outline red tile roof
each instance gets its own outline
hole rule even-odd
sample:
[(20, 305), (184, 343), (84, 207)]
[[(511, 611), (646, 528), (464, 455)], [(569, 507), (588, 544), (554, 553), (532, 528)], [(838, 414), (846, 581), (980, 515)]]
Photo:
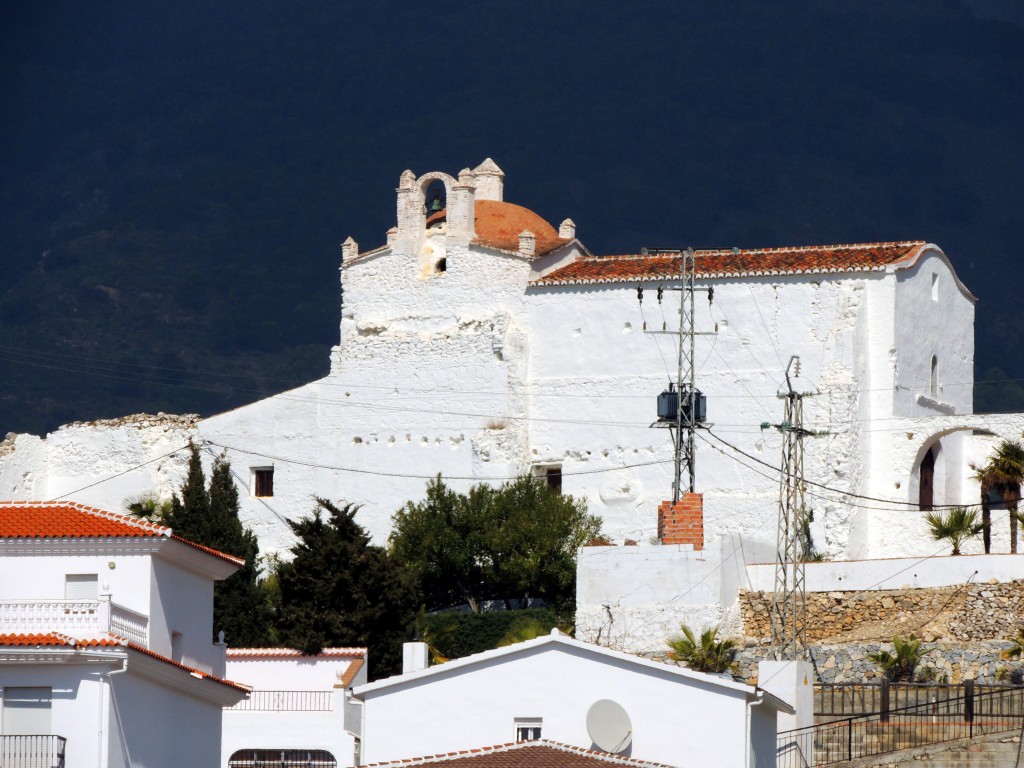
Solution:
[(59, 633), (40, 633), (36, 634), (0, 634), (0, 646), (9, 647), (46, 647), (69, 646), (78, 648), (89, 647), (115, 647), (123, 645), (122, 641), (113, 637), (106, 637), (87, 639), (78, 639)]
[(252, 691), (251, 687), (218, 677), (198, 669), (184, 665), (137, 644), (112, 635), (86, 639), (76, 638), (60, 633), (37, 633), (35, 634), (0, 634), (0, 647), (72, 647), (77, 649), (93, 647), (125, 647), (133, 651), (138, 652), (187, 672), (198, 679), (207, 679), (246, 692)]
[(229, 648), (227, 650), (228, 658), (236, 659), (245, 658), (261, 658), (282, 659), (305, 658), (310, 659), (328, 657), (333, 658), (337, 657), (348, 658), (365, 656), (367, 652), (366, 647), (348, 647), (324, 648), (318, 654), (308, 655), (296, 649), (286, 648)]
[[(793, 247), (745, 250), (700, 250), (695, 252), (695, 273), (698, 278), (720, 278), (796, 274), (808, 274), (877, 271), (903, 261), (913, 261), (926, 243), (922, 241), (903, 241), (899, 242)], [(556, 285), (679, 279), (680, 256), (668, 254), (635, 254), (591, 257), (583, 257), (534, 281), (534, 285)]]
[[(519, 250), (519, 234), (524, 231), (531, 231), (536, 237), (535, 254), (542, 255), (570, 241), (559, 237), (556, 229), (536, 213), (524, 207), (503, 201), (479, 200), (474, 203), (474, 229), (477, 243), (502, 250), (515, 252)], [(446, 209), (431, 215), (427, 220), (427, 224), (446, 219)]]
[(133, 650), (186, 671), (195, 677), (201, 679), (207, 679), (245, 692), (249, 692), (253, 689), (249, 686), (218, 677), (198, 669), (184, 665), (171, 659), (156, 653), (142, 646), (132, 642), (126, 642), (125, 645), (129, 648)]
[(172, 529), (134, 517), (111, 512), (73, 502), (0, 502), (0, 538), (16, 539), (45, 538), (167, 538), (175, 540), (237, 565), (244, 564), (244, 560), (174, 535)]
[(431, 756), (371, 764), (362, 768), (392, 766), (429, 765), (438, 767), (451, 766), (455, 768), (606, 768), (610, 765), (631, 766), (635, 768), (671, 768), (662, 764), (643, 761), (544, 740), (512, 743)]

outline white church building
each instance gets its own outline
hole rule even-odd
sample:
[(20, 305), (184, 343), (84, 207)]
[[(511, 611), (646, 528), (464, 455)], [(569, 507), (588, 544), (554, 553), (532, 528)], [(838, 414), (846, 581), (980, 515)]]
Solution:
[[(142, 493), (169, 497), (182, 481), (189, 439), (199, 442), (209, 457), (225, 452), (241, 485), (244, 522), (256, 531), (263, 550), (286, 550), (293, 540), (286, 522), (310, 513), (315, 495), (362, 505), (357, 518), (380, 543), (387, 539), (392, 515), (407, 501), (423, 498), (427, 481), (439, 473), (457, 489), (534, 472), (567, 493), (584, 498), (616, 544), (621, 558), (655, 554), (655, 545), (668, 543), (711, 565), (705, 587), (717, 593), (744, 578), (725, 561), (755, 562), (773, 558), (782, 436), (764, 425), (782, 421), (784, 372), (792, 356), (799, 356), (806, 427), (823, 434), (804, 442), (814, 548), (834, 561), (935, 554), (920, 508), (978, 500), (971, 464), (982, 464), (999, 439), (1020, 437), (1024, 416), (973, 414), (974, 298), (939, 245), (918, 241), (760, 249), (696, 250), (698, 296), (695, 349), (696, 385), (707, 397), (707, 422), (696, 442), (695, 531), (679, 539), (659, 535), (659, 505), (671, 497), (674, 453), (667, 429), (654, 428), (657, 396), (676, 375), (680, 257), (645, 253), (594, 255), (582, 243), (570, 218), (555, 227), (534, 212), (504, 200), (504, 174), (491, 159), (457, 174), (403, 172), (397, 188), (397, 223), (380, 246), (365, 251), (349, 238), (342, 246), (340, 339), (327, 377), (209, 419), (156, 415), (68, 425), (44, 437), (11, 434), (0, 446), (0, 498), (66, 498), (116, 509)], [(996, 514), (993, 525), (993, 552), (1008, 552), (1007, 523)], [(702, 618), (721, 619), (721, 602)], [(607, 600), (596, 594), (595, 616)], [(606, 561), (596, 571), (615, 574)]]

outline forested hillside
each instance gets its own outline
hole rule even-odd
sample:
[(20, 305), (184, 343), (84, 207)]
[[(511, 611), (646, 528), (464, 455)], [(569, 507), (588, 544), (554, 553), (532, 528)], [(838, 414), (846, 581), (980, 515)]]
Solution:
[[(339, 331), (338, 245), (348, 234), (372, 248), (394, 222), (394, 187), (402, 169), (458, 171), (491, 155), (507, 174), (506, 196), (557, 222), (570, 215), (590, 249), (606, 253), (656, 246), (765, 246), (922, 238), (940, 244), (978, 297), (978, 379), (1024, 379), (1019, 350), (1024, 337), (1016, 256), (1024, 237), (1020, 136), (1024, 121), (1024, 33), (1013, 7), (993, 0), (893, 0), (888, 3), (736, 0), (715, 4), (588, 2), (361, 3), (266, 0), (129, 4), (102, 1), (9, 4), (0, 10), (3, 119), (0, 123), (0, 366), (0, 431), (48, 431), (62, 422), (142, 411), (215, 412), (323, 375)], [(977, 392), (978, 408), (1024, 408), (1019, 386), (1004, 382)]]

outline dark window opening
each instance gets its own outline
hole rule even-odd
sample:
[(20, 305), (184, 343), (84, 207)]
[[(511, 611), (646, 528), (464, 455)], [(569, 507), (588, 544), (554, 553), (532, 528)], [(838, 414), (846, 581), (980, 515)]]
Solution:
[(935, 448), (933, 445), (922, 459), (920, 468), (919, 479), (919, 507), (921, 511), (931, 511), (933, 508), (933, 497), (934, 473), (936, 454)]
[(529, 741), (541, 739), (542, 729), (542, 722), (539, 718), (530, 720), (522, 719), (517, 719), (515, 724), (516, 726), (516, 741)]
[(337, 761), (330, 752), (322, 750), (286, 749), (242, 749), (232, 754), (228, 764), (229, 768), (337, 768)]
[(273, 480), (274, 472), (273, 468), (261, 468), (253, 470), (253, 495), (256, 497), (272, 497), (274, 494)]
[(549, 488), (553, 493), (562, 494), (562, 469), (561, 465), (550, 465), (548, 466), (540, 466), (534, 467), (534, 475), (540, 479), (544, 480)]
[(446, 258), (441, 258), (443, 259), (438, 260), (435, 266), (435, 272), (442, 273), (446, 272)]

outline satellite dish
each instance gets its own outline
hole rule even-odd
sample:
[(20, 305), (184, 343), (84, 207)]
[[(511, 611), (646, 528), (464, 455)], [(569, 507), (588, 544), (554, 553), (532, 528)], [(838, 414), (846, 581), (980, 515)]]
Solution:
[(603, 751), (615, 754), (620, 754), (628, 748), (632, 739), (632, 727), (630, 719), (624, 708), (613, 700), (603, 699), (595, 702), (590, 708), (586, 717), (586, 724), (588, 733), (594, 744)]

